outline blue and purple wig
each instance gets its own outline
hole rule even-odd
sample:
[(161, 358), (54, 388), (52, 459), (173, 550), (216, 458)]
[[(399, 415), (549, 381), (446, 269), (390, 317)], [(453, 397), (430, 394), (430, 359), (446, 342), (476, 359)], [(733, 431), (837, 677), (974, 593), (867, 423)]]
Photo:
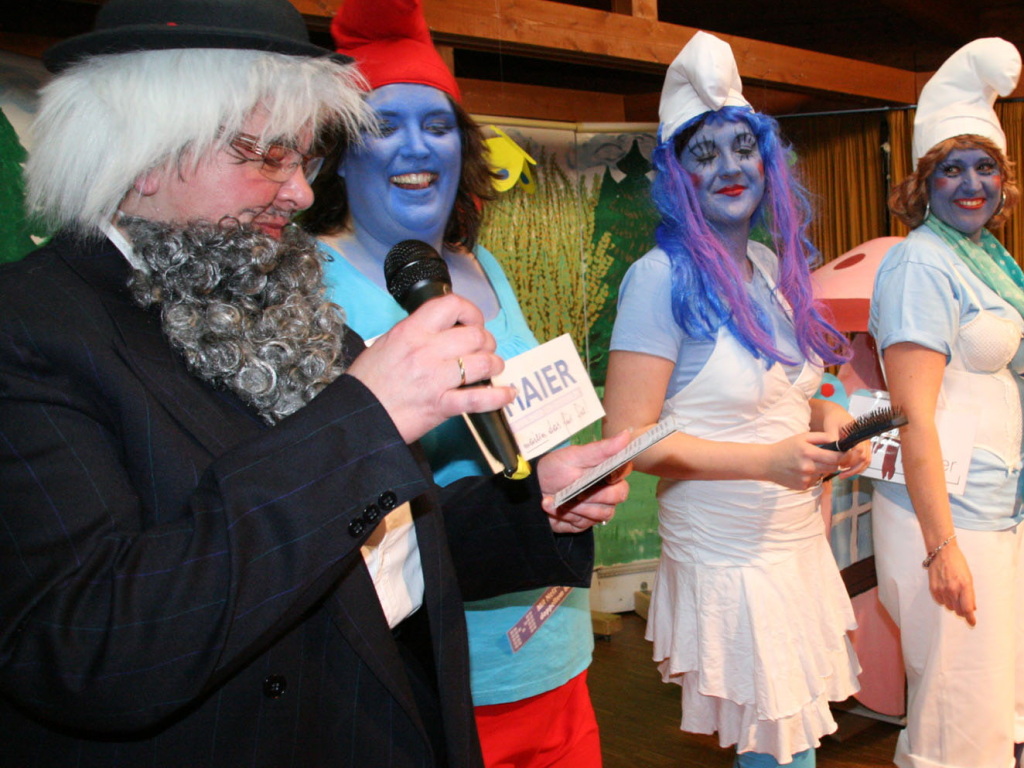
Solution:
[(651, 194), (662, 218), (656, 232), (657, 243), (671, 259), (673, 286), (673, 312), (675, 320), (690, 337), (711, 340), (724, 323), (749, 351), (770, 366), (774, 362), (793, 365), (800, 361), (789, 360), (776, 348), (766, 310), (750, 297), (738, 264), (731, 258), (700, 208), (697, 190), (679, 158), (690, 138), (704, 125), (742, 121), (748, 124), (756, 140), (765, 170), (765, 193), (751, 220), (751, 228), (763, 227), (771, 236), (771, 246), (779, 259), (778, 289), (791, 307), (799, 349), (808, 360), (818, 356), (826, 365), (842, 363), (850, 357), (849, 343), (844, 336), (823, 318), (813, 298), (809, 269), (821, 256), (806, 235), (811, 213), (808, 196), (788, 165), (789, 146), (782, 140), (776, 120), (746, 107), (729, 106), (702, 114), (682, 126), (673, 136), (663, 137), (651, 156), (657, 173)]

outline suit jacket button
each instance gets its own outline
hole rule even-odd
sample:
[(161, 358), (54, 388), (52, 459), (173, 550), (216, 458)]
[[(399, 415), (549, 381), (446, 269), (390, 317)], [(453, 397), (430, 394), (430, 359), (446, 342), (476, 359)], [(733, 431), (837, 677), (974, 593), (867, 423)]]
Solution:
[(378, 503), (381, 508), (386, 511), (391, 511), (397, 507), (397, 495), (392, 491), (385, 491), (378, 497)]
[(358, 518), (351, 521), (348, 526), (348, 532), (353, 538), (357, 538), (362, 535), (366, 528), (366, 524), (364, 520), (360, 518)]
[(375, 504), (369, 504), (364, 510), (363, 519), (368, 523), (375, 523), (381, 517), (381, 509)]
[(266, 677), (263, 682), (263, 692), (266, 697), (273, 699), (281, 698), (287, 686), (287, 679), (282, 675), (273, 674)]

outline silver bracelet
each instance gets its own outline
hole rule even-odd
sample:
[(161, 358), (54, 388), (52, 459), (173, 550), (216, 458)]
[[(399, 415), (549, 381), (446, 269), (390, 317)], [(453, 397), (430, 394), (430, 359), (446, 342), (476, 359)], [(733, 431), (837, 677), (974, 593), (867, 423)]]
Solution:
[(941, 550), (954, 539), (956, 538), (956, 533), (954, 533), (946, 539), (934, 549), (930, 551), (922, 563), (923, 568), (927, 569)]

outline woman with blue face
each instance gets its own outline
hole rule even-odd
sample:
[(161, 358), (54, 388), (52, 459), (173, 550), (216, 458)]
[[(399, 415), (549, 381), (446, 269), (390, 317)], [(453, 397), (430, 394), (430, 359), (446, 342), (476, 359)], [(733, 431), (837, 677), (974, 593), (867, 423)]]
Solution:
[[(377, 114), (377, 131), (360, 137), (360, 141), (349, 146), (339, 142), (327, 157), (324, 170), (314, 187), (315, 204), (303, 217), (303, 225), (336, 252), (344, 252), (344, 260), (381, 289), (385, 288), (383, 263), (391, 246), (411, 238), (427, 243), (445, 259), (451, 275), (453, 290), (477, 303), (489, 321), (497, 315), (499, 302), (491, 283), (472, 251), (481, 219), (480, 203), (493, 198), (492, 174), (484, 158), (484, 142), (480, 129), (448, 94), (436, 87), (417, 83), (388, 83), (371, 91), (366, 98)], [(326, 265), (327, 276), (345, 265)], [(376, 303), (375, 294), (360, 293), (367, 300)], [(354, 311), (351, 301), (345, 309)], [(381, 327), (374, 336), (388, 329)]]
[[(900, 433), (905, 483), (875, 482), (872, 521), (880, 599), (899, 626), (908, 684), (907, 728), (900, 734), (895, 761), (900, 765), (1006, 767), (1013, 757), (1014, 744), (1024, 738), (1024, 553), (1021, 549), (1020, 470), (1024, 455), (1021, 443), (1024, 310), (1024, 274), (989, 230), (1003, 225), (1020, 196), (1012, 168), (1005, 155), (1006, 141), (992, 105), (996, 92), (1010, 93), (1020, 71), (1020, 55), (1011, 43), (991, 37), (968, 44), (949, 59), (923, 89), (914, 126), (915, 171), (891, 192), (889, 209), (913, 231), (887, 253), (876, 275), (869, 328), (876, 340), (892, 402), (901, 406), (910, 420)], [(967, 414), (972, 445), (965, 491), (952, 494), (947, 487), (944, 456), (937, 425), (943, 412)]]
[(971, 142), (963, 142), (963, 148), (952, 148), (927, 178), (928, 199), (933, 213), (938, 219), (965, 235), (974, 243), (980, 244), (982, 231), (1003, 204), (1003, 177), (1000, 164), (996, 157), (1002, 154), (997, 150), (987, 150)]
[[(301, 222), (317, 236), (328, 260), (324, 267), (330, 298), (344, 308), (347, 324), (368, 341), (387, 331), (407, 314), (386, 290), (383, 266), (391, 247), (410, 238), (428, 244), (447, 262), (453, 291), (478, 304), (497, 343), (497, 353), (506, 359), (537, 346), (509, 282), (495, 257), (477, 242), (484, 204), (495, 196), (494, 175), (487, 162), (482, 131), (460, 106), (458, 84), (432, 45), (418, 0), (345, 0), (331, 27), (340, 51), (354, 57), (370, 87), (366, 98), (376, 113), (377, 129), (348, 146), (339, 143), (329, 155), (314, 189), (316, 200)], [(597, 724), (586, 682), (593, 646), (588, 590), (575, 588), (559, 605), (514, 654), (506, 634), (536, 605), (550, 605), (546, 590), (531, 590), (465, 605), (470, 650), (470, 675), (475, 717), (485, 766), (599, 768), (601, 761)], [(437, 482), (443, 486), (465, 476), (493, 474), (461, 417), (442, 424), (421, 440)]]
[(364, 136), (362, 142), (346, 151), (336, 171), (349, 188), (360, 192), (348, 196), (352, 228), (358, 238), (370, 238), (383, 248), (406, 239), (423, 240), (441, 252), (444, 229), (453, 206), (460, 179), (462, 154), (461, 135), (453, 105), (443, 92), (426, 85), (395, 83), (376, 89), (366, 98), (377, 116), (378, 134)]
[[(718, 734), (722, 746), (736, 745), (736, 766), (813, 766), (819, 738), (836, 729), (827, 701), (844, 699), (856, 691), (859, 667), (845, 633), (853, 626), (852, 609), (823, 530), (818, 504), (821, 477), (840, 471), (849, 477), (868, 463), (866, 445), (841, 455), (821, 448), (851, 418), (839, 405), (815, 397), (824, 363), (838, 363), (848, 356), (845, 339), (822, 318), (811, 298), (808, 262), (818, 255), (806, 238), (808, 212), (805, 195), (794, 178), (776, 122), (746, 104), (731, 51), (726, 43), (699, 31), (671, 66), (663, 92), (653, 198), (663, 217), (656, 233), (658, 246), (630, 267), (620, 289), (605, 390), (606, 433), (629, 427), (640, 431), (673, 416), (681, 429), (636, 458), (636, 468), (661, 477), (658, 494), (662, 551), (648, 618), (648, 633), (663, 680), (682, 686), (682, 730)], [(751, 240), (759, 226), (772, 247)]]
[(763, 197), (765, 187), (764, 168), (756, 138), (745, 120), (740, 119), (734, 122), (720, 122), (702, 125), (686, 143), (679, 154), (679, 162), (689, 174), (698, 195), (698, 204), (705, 218), (722, 241), (732, 243), (745, 254), (752, 219)]

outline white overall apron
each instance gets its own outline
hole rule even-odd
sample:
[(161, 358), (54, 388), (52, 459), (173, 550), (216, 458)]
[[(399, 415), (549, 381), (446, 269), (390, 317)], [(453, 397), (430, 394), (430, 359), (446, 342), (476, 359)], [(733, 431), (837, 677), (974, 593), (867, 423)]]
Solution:
[[(876, 492), (873, 497), (872, 520), (880, 599), (902, 631), (901, 643), (908, 684), (907, 727), (900, 733), (893, 762), (901, 768), (1009, 768), (1013, 761), (1013, 743), (1024, 741), (1024, 535), (1020, 526), (1000, 531), (977, 531), (956, 527), (957, 542), (970, 567), (977, 605), (975, 628), (935, 602), (930, 593), (927, 571), (920, 566), (927, 548), (914, 511)], [(1021, 343), (1021, 324), (983, 309), (958, 329), (939, 394), (938, 407), (969, 412), (977, 419), (973, 448), (990, 451), (1006, 465), (1008, 475), (1020, 468), (1022, 418), (1019, 392), (1009, 367)], [(948, 271), (957, 277), (976, 306), (985, 306), (951, 260)], [(985, 494), (969, 476), (964, 494)]]
[[(819, 745), (820, 737), (836, 729), (827, 701), (845, 699), (857, 690), (859, 667), (845, 631), (856, 627), (851, 604), (825, 536), (817, 502), (821, 489), (799, 493), (773, 483), (753, 481), (661, 481), (658, 493), (662, 553), (651, 604), (647, 634), (664, 680), (683, 686), (682, 729), (700, 733), (718, 732), (721, 746), (737, 745), (737, 750), (769, 753), (787, 763), (791, 755)], [(822, 372), (806, 362), (793, 383), (782, 365), (765, 368), (723, 327), (710, 358), (695, 379), (665, 403), (662, 415), (676, 414), (683, 432), (710, 440), (746, 443), (772, 443), (809, 430), (810, 398), (816, 393)], [(771, 277), (755, 263), (771, 287)]]

